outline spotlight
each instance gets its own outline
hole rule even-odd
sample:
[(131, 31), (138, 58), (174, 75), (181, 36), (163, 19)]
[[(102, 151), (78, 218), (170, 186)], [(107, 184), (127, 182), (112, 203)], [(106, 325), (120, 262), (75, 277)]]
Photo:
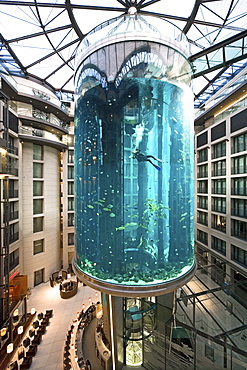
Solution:
[(18, 332), (18, 334), (22, 334), (23, 332), (23, 326), (19, 326), (17, 330)]
[(12, 352), (13, 350), (13, 343), (10, 343), (7, 347), (7, 352), (8, 354)]
[(30, 309), (32, 310), (30, 311), (32, 315), (34, 315), (36, 311), (34, 307)]

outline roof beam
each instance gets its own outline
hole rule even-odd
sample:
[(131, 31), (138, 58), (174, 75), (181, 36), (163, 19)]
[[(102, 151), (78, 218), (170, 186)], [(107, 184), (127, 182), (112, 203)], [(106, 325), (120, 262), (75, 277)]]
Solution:
[[(222, 68), (229, 66), (239, 61), (247, 58), (247, 53), (244, 46), (244, 39), (247, 35), (247, 30), (244, 31), (225, 40), (219, 43), (213, 45), (189, 57), (189, 62), (194, 63), (202, 61), (205, 65), (199, 72), (195, 72), (193, 76), (195, 78), (200, 77), (198, 76), (203, 76), (208, 73), (216, 70)], [(222, 48), (222, 52), (223, 60), (218, 62), (214, 61), (214, 65), (210, 65), (210, 60), (209, 55), (214, 52), (216, 52)], [(240, 54), (239, 53), (232, 57), (227, 59), (226, 56), (226, 48), (232, 45), (237, 48), (239, 48)], [(234, 46), (233, 44), (242, 39), (242, 46)], [(204, 62), (206, 58), (206, 63)]]
[[(42, 32), (39, 32), (31, 34), (24, 36), (19, 37), (14, 39), (10, 39), (9, 38), (8, 43), (12, 43), (21, 41), (35, 37), (41, 36), (44, 35), (44, 31), (40, 31)], [(46, 32), (47, 34), (63, 30), (73, 27), (72, 26), (70, 23), (69, 25), (67, 25), (55, 28), (50, 30), (46, 30)]]

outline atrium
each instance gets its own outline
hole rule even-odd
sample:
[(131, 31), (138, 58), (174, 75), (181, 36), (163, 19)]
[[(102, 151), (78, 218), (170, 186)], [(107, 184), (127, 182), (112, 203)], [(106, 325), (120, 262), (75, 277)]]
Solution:
[(146, 369), (150, 370), (175, 369), (246, 369), (247, 227), (247, 13), (246, 0), (107, 0), (77, 1), (65, 0), (1, 1), (0, 6), (0, 237), (0, 333), (1, 369), (80, 369), (109, 370)]

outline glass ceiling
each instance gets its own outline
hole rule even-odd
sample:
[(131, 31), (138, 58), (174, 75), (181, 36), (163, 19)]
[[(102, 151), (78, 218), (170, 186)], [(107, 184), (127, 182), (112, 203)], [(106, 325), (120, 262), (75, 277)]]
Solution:
[(72, 96), (74, 89), (73, 82), (74, 56), (79, 43), (86, 36), (89, 31), (99, 24), (110, 19), (126, 14), (131, 6), (135, 6), (140, 14), (154, 15), (172, 22), (184, 32), (189, 40), (191, 47), (191, 55), (190, 59), (193, 64), (194, 72), (193, 86), (195, 97), (195, 108), (201, 108), (211, 96), (247, 66), (247, 9), (246, 0), (135, 0), (74, 0), (10, 1), (0, 0), (0, 63), (10, 74), (34, 77), (51, 87), (57, 92), (64, 92)]

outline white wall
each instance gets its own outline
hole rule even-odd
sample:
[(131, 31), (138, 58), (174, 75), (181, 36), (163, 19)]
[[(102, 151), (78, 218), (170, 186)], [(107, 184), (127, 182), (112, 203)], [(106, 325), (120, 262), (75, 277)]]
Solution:
[[(22, 167), (23, 171), (22, 180), (22, 194), (23, 206), (22, 221), (23, 249), (23, 271), (28, 277), (28, 284), (31, 289), (34, 284), (34, 271), (45, 268), (44, 281), (48, 281), (53, 271), (60, 270), (61, 265), (60, 248), (60, 170), (59, 151), (53, 148), (46, 146), (43, 147), (43, 178), (44, 184), (43, 193), (44, 205), (43, 209), (44, 223), (42, 232), (33, 233), (33, 144), (25, 142), (21, 145), (23, 145)], [(33, 240), (44, 239), (44, 252), (33, 255)]]

